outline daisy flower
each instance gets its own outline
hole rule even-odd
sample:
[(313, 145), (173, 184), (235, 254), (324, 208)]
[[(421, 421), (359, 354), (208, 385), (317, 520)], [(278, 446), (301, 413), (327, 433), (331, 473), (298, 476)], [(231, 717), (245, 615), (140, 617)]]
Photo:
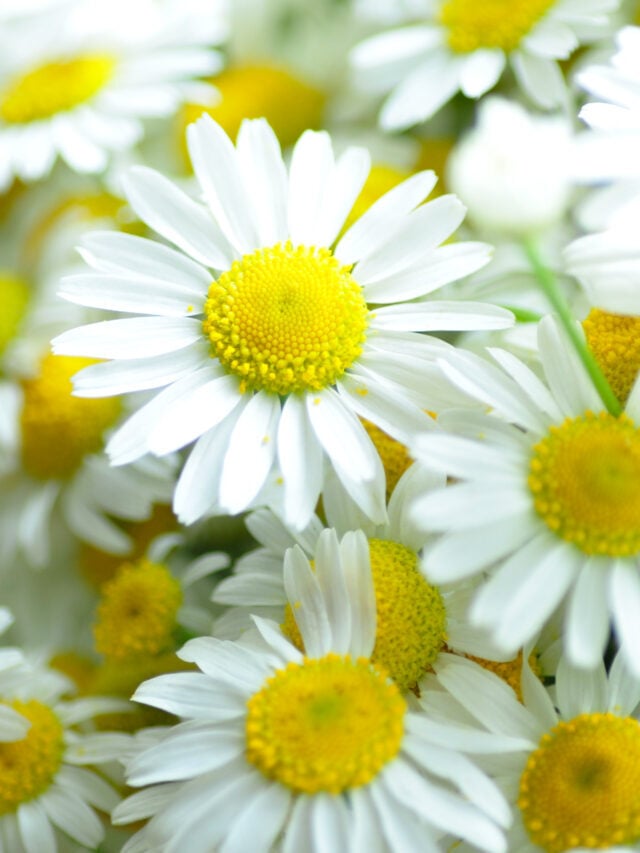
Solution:
[(172, 460), (145, 459), (128, 468), (113, 469), (102, 453), (105, 435), (121, 415), (121, 400), (79, 400), (71, 395), (71, 375), (91, 360), (55, 356), (48, 354), (42, 359), (37, 374), (21, 383), (0, 382), (0, 463), (2, 490), (0, 498), (0, 551), (6, 561), (20, 551), (35, 565), (44, 565), (48, 560), (52, 515), (60, 513), (67, 529), (80, 539), (112, 552), (126, 554), (131, 544), (130, 538), (109, 517), (141, 521), (149, 516), (154, 501), (170, 500), (174, 480)]
[(189, 151), (205, 202), (193, 201), (158, 173), (146, 168), (133, 169), (124, 183), (128, 199), (138, 216), (178, 249), (129, 235), (96, 233), (83, 240), (83, 254), (95, 271), (63, 281), (61, 296), (81, 304), (146, 316), (107, 321), (68, 331), (52, 342), (56, 352), (112, 359), (82, 372), (74, 381), (77, 395), (97, 397), (167, 386), (114, 434), (106, 449), (116, 466), (148, 453), (165, 454), (197, 441), (178, 482), (173, 504), (180, 520), (188, 525), (209, 512), (236, 514), (249, 506), (278, 462), (286, 521), (301, 530), (308, 522), (323, 486), (325, 465), (328, 461), (358, 504), (374, 519), (384, 520), (384, 477), (376, 451), (356, 415), (361, 414), (400, 440), (430, 425), (421, 374), (436, 344), (417, 332), (446, 329), (501, 328), (512, 324), (511, 313), (489, 305), (428, 299), (429, 293), (482, 267), (490, 257), (486, 244), (460, 242), (439, 246), (461, 223), (465, 208), (451, 195), (420, 205), (437, 180), (432, 172), (419, 172), (382, 197), (337, 241), (341, 228), (367, 176), (370, 162), (365, 150), (349, 148), (336, 160), (327, 133), (305, 132), (296, 145), (287, 171), (273, 130), (262, 120), (244, 122), (235, 148), (220, 127), (206, 114), (188, 128)]
[[(142, 119), (171, 115), (190, 92), (202, 91), (202, 83), (196, 88), (194, 79), (217, 71), (222, 59), (209, 46), (223, 37), (224, 22), (215, 7), (194, 26), (187, 2), (180, 13), (176, 5), (162, 14), (159, 6), (140, 0), (116, 3), (96, 2), (90, 6), (73, 0), (3, 25), (0, 35), (0, 191), (10, 185), (14, 176), (29, 182), (46, 176), (59, 156), (76, 172), (103, 172), (112, 153), (132, 146), (143, 134)], [(57, 38), (50, 38), (53, 26)]]
[(617, 8), (619, 0), (591, 0), (578, 4), (571, 0), (464, 0), (421, 0), (421, 14), (413, 7), (407, 16), (406, 26), (371, 37), (356, 47), (350, 56), (357, 81), (369, 89), (380, 92), (392, 90), (380, 113), (380, 124), (387, 130), (403, 129), (430, 118), (459, 91), (470, 98), (478, 98), (494, 87), (508, 64), (524, 92), (540, 107), (547, 109), (561, 106), (568, 96), (558, 61), (569, 57), (581, 43), (607, 34), (609, 13)]
[(637, 651), (640, 641), (640, 429), (640, 393), (632, 391), (619, 418), (607, 412), (583, 366), (551, 316), (539, 324), (539, 348), (546, 384), (515, 356), (498, 348), (488, 350), (498, 366), (462, 350), (440, 365), (451, 381), (493, 409), (491, 416), (461, 411), (439, 419), (440, 426), (451, 434), (424, 435), (416, 440), (415, 449), (419, 459), (459, 481), (418, 499), (413, 510), (424, 527), (445, 534), (425, 549), (424, 570), (432, 582), (450, 582), (486, 571), (490, 573), (469, 610), (472, 622), (490, 629), (494, 640), (503, 649), (517, 649), (534, 636), (558, 606), (566, 603), (564, 641), (569, 659), (581, 667), (595, 666), (603, 655), (611, 619), (630, 667), (640, 672)]
[[(437, 841), (445, 832), (455, 832), (482, 850), (505, 850), (501, 830), (508, 815), (494, 785), (442, 735), (440, 727), (434, 733), (426, 714), (410, 712), (398, 689), (370, 659), (375, 639), (375, 607), (366, 573), (368, 558), (363, 534), (348, 534), (337, 547), (333, 578), (344, 591), (345, 581), (353, 593), (353, 608), (345, 595), (324, 598), (307, 560), (303, 573), (293, 553), (285, 569), (291, 604), (298, 609), (305, 656), (269, 622), (256, 617), (257, 636), (241, 644), (208, 637), (189, 641), (179, 655), (197, 664), (202, 672), (163, 676), (144, 683), (133, 699), (171, 711), (185, 719), (152, 747), (135, 756), (126, 769), (130, 784), (151, 786), (124, 802), (112, 815), (116, 823), (150, 816), (148, 824), (123, 850), (128, 852), (147, 849), (177, 850), (187, 839), (192, 853), (215, 849), (269, 851), (329, 848), (336, 851), (364, 850), (374, 842), (383, 850), (439, 849)], [(469, 744), (470, 751), (487, 749), (482, 737)], [(341, 563), (349, 564), (348, 580)]]
[(601, 661), (594, 671), (573, 669), (564, 658), (560, 661), (552, 698), (524, 664), (523, 671), (524, 707), (492, 674), (470, 667), (467, 661), (449, 656), (438, 668), (439, 678), (455, 701), (447, 709), (447, 722), (478, 727), (498, 738), (502, 733), (528, 741), (526, 749), (490, 757), (492, 774), (513, 806), (515, 820), (508, 834), (509, 849), (524, 853), (558, 853), (591, 850), (637, 851), (640, 840), (640, 724), (637, 715), (640, 696), (640, 680), (627, 669), (619, 653), (607, 675)]

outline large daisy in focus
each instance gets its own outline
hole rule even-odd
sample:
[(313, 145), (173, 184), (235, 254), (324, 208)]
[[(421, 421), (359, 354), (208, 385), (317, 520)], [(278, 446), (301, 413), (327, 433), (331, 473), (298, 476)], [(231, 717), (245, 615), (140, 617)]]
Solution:
[(381, 124), (387, 130), (403, 129), (430, 118), (459, 91), (471, 98), (478, 98), (494, 87), (508, 64), (522, 89), (539, 107), (550, 109), (562, 105), (566, 98), (566, 88), (558, 61), (569, 57), (579, 44), (607, 34), (609, 13), (618, 7), (618, 0), (587, 0), (578, 4), (573, 0), (423, 0), (420, 4), (421, 20), (415, 3), (407, 19), (407, 26), (377, 35), (361, 43), (352, 53), (352, 64), (363, 87), (379, 92), (392, 91), (379, 116)]
[(419, 458), (458, 481), (452, 485), (417, 499), (414, 512), (427, 528), (445, 534), (425, 551), (424, 570), (434, 583), (449, 582), (487, 571), (489, 575), (471, 606), (470, 615), (473, 622), (489, 629), (499, 646), (514, 650), (533, 638), (556, 608), (565, 603), (564, 647), (573, 664), (592, 668), (601, 660), (612, 620), (628, 665), (638, 673), (640, 634), (640, 384), (633, 389), (619, 418), (607, 412), (585, 369), (552, 317), (540, 322), (538, 342), (546, 384), (514, 355), (500, 349), (489, 349), (498, 366), (469, 353), (452, 354), (442, 366), (452, 382), (492, 408), (492, 417), (461, 411), (440, 419), (446, 434), (421, 436), (414, 445)]
[(101, 1), (88, 5), (70, 0), (2, 25), (0, 33), (0, 191), (10, 185), (14, 176), (29, 182), (46, 176), (59, 156), (75, 171), (95, 173), (105, 170), (110, 154), (130, 147), (143, 136), (143, 119), (171, 115), (186, 97), (205, 96), (199, 79), (220, 69), (221, 58), (210, 46), (223, 38), (225, 23), (215, 5), (194, 27), (193, 0), (169, 11), (142, 0), (114, 4)]
[(437, 180), (432, 172), (417, 173), (381, 198), (338, 240), (341, 228), (369, 172), (368, 153), (352, 147), (336, 160), (327, 133), (305, 132), (296, 145), (287, 171), (273, 130), (262, 120), (243, 122), (236, 149), (214, 120), (205, 115), (188, 129), (189, 150), (205, 204), (192, 200), (157, 172), (142, 167), (132, 170), (125, 183), (128, 200), (140, 218), (178, 249), (129, 235), (100, 233), (86, 237), (83, 253), (95, 272), (66, 279), (61, 292), (65, 298), (85, 305), (146, 316), (97, 323), (64, 333), (52, 343), (56, 352), (112, 359), (78, 374), (75, 394), (97, 397), (168, 386), (116, 432), (107, 449), (115, 465), (129, 462), (149, 452), (162, 455), (197, 441), (178, 483), (174, 504), (181, 521), (189, 524), (210, 511), (240, 513), (255, 499), (274, 467), (279, 468), (285, 518), (298, 529), (307, 525), (323, 486), (325, 464), (329, 462), (353, 498), (373, 520), (385, 520), (385, 476), (377, 453), (357, 415), (364, 416), (400, 441), (432, 424), (422, 375), (425, 364), (442, 345), (416, 332), (449, 329), (503, 328), (512, 325), (512, 315), (503, 309), (477, 303), (430, 300), (428, 294), (488, 263), (489, 246), (462, 242), (439, 246), (462, 223), (464, 206), (451, 194), (420, 205)]

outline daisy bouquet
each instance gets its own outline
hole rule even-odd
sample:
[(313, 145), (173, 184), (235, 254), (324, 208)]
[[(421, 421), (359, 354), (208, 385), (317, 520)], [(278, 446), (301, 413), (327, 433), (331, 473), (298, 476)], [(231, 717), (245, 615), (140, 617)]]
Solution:
[(0, 7), (0, 852), (177, 853), (382, 853), (640, 851), (640, 246), (635, 225), (640, 207), (640, 10), (632, 0), (319, 0), (127, 0), (3, 0)]

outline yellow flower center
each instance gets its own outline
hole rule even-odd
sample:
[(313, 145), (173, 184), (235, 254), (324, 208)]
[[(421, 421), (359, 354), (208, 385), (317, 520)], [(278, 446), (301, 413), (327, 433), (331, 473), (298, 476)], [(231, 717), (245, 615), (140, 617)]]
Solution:
[(632, 844), (640, 840), (640, 723), (632, 718), (621, 718), (609, 713), (581, 714), (569, 722), (561, 722), (543, 736), (537, 749), (530, 755), (520, 781), (519, 806), (525, 826), (533, 843), (549, 853), (558, 853), (575, 848), (599, 849)]
[(640, 432), (628, 416), (615, 417), (607, 413), (586, 412), (584, 416), (565, 420), (561, 426), (552, 426), (548, 435), (533, 448), (528, 483), (534, 498), (535, 509), (551, 530), (586, 553), (610, 556), (627, 556), (640, 552)]
[(467, 53), (483, 48), (499, 48), (506, 52), (514, 50), (553, 5), (555, 0), (472, 0), (445, 0), (440, 9), (439, 16), (440, 23), (448, 30), (447, 37), (448, 44), (454, 52)]
[(597, 309), (592, 309), (583, 324), (588, 344), (616, 396), (621, 402), (625, 404), (640, 369), (640, 318), (636, 317), (613, 314)]
[(72, 692), (84, 693), (87, 692), (95, 673), (96, 665), (90, 658), (82, 655), (76, 651), (72, 650), (61, 650), (53, 655), (50, 659), (48, 664), (50, 668), (54, 669), (68, 677), (74, 684), (76, 689)]
[(115, 59), (105, 55), (86, 55), (45, 64), (13, 79), (0, 95), (0, 119), (10, 124), (22, 124), (49, 118), (56, 114), (70, 110), (94, 97), (112, 77), (115, 67)]
[(30, 721), (31, 725), (25, 737), (18, 741), (7, 743), (0, 743), (0, 816), (15, 811), (20, 804), (32, 800), (42, 794), (51, 784), (61, 764), (64, 747), (63, 738), (63, 727), (55, 713), (46, 705), (34, 700), (25, 702), (17, 701), (2, 703), (11, 707)]
[(175, 648), (174, 632), (177, 627), (177, 612), (182, 603), (182, 593), (180, 585), (165, 566), (142, 559), (137, 562), (124, 564), (116, 576), (103, 586), (101, 599), (97, 611), (97, 621), (94, 627), (95, 646), (97, 651), (112, 660), (117, 661), (157, 654)]
[(299, 793), (313, 794), (323, 791), (335, 794), (368, 784), (400, 751), (406, 705), (397, 688), (365, 658), (356, 659), (330, 654), (320, 659), (305, 658), (302, 664), (291, 663), (276, 672), (247, 703), (246, 736), (246, 758), (266, 776)]
[(305, 391), (316, 391), (334, 384), (361, 353), (366, 331), (368, 312), (361, 288), (328, 249), (302, 246), (294, 247), (288, 242), (247, 254), (211, 284), (205, 306), (204, 332), (209, 339), (214, 353), (227, 370), (241, 378), (241, 390), (262, 390), (282, 395)]
[(362, 423), (377, 450), (383, 465), (386, 477), (386, 495), (388, 501), (400, 478), (410, 466), (413, 461), (405, 445), (391, 437), (377, 426), (366, 419), (362, 419)]
[(182, 112), (180, 128), (183, 140), (185, 127), (205, 112), (209, 113), (223, 128), (231, 139), (235, 139), (243, 118), (266, 118), (284, 147), (292, 145), (307, 128), (318, 129), (321, 125), (326, 97), (322, 92), (294, 76), (284, 68), (267, 65), (241, 65), (227, 69), (212, 81), (221, 95), (221, 101), (212, 107), (195, 104), (187, 104)]
[(95, 361), (87, 358), (47, 355), (41, 362), (39, 375), (24, 382), (24, 398), (20, 421), (22, 441), (22, 459), (26, 472), (39, 479), (64, 478), (71, 476), (80, 466), (85, 456), (102, 449), (104, 432), (117, 420), (121, 410), (120, 398), (86, 399), (72, 396), (72, 376)]
[(29, 303), (30, 291), (28, 284), (21, 278), (9, 272), (0, 272), (0, 355), (4, 352), (10, 342), (15, 338)]

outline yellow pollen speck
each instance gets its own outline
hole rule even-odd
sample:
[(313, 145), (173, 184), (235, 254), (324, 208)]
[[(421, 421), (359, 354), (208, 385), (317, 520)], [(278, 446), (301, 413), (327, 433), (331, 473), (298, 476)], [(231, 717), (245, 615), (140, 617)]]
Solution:
[(49, 788), (61, 764), (64, 747), (63, 738), (64, 733), (63, 728), (56, 714), (46, 705), (35, 700), (25, 702), (17, 701), (1, 703), (12, 708), (29, 720), (31, 725), (25, 737), (15, 742), (0, 743), (0, 816), (15, 811), (23, 803), (33, 800)]
[(640, 369), (640, 318), (613, 314), (593, 308), (583, 323), (587, 342), (614, 393), (621, 403), (625, 404)]
[(561, 722), (543, 736), (537, 749), (530, 755), (520, 781), (518, 806), (531, 841), (549, 853), (558, 853), (575, 848), (598, 849), (636, 844), (640, 838), (640, 723), (632, 718), (621, 718), (609, 713), (582, 714), (567, 722)]
[(523, 40), (554, 4), (554, 0), (473, 0), (446, 0), (442, 3), (439, 13), (439, 21), (447, 30), (447, 40), (450, 47), (454, 52), (465, 53), (484, 48), (497, 48), (507, 52), (515, 50)]
[(165, 566), (153, 563), (143, 558), (137, 562), (124, 564), (116, 576), (103, 586), (101, 600), (98, 606), (94, 634), (96, 650), (112, 661), (120, 661), (158, 654), (172, 649), (175, 645), (174, 632), (177, 627), (177, 612), (182, 603), (182, 593), (180, 585)]
[(407, 450), (406, 446), (391, 437), (378, 427), (366, 419), (362, 419), (362, 423), (377, 450), (383, 465), (386, 477), (386, 495), (388, 501), (400, 478), (410, 466), (413, 461)]
[(0, 120), (12, 124), (22, 124), (49, 118), (59, 113), (70, 110), (94, 97), (112, 77), (115, 67), (115, 59), (105, 55), (88, 55), (74, 58), (66, 58), (40, 66), (11, 81), (0, 94)]
[(553, 532), (586, 553), (613, 557), (634, 555), (640, 551), (640, 432), (628, 416), (615, 417), (607, 413), (586, 412), (584, 416), (566, 420), (562, 425), (551, 427), (548, 435), (533, 447), (528, 480), (536, 511)]
[[(516, 657), (510, 661), (502, 662), (494, 661), (467, 654), (464, 656), (477, 663), (481, 666), (497, 675), (511, 687), (516, 694), (519, 701), (523, 701), (521, 685), (522, 661), (522, 651), (520, 651)], [(532, 671), (537, 677), (541, 677), (542, 672), (536, 654), (532, 653), (529, 657), (528, 662)]]
[(4, 352), (8, 345), (17, 335), (22, 320), (26, 312), (30, 297), (30, 290), (28, 284), (21, 278), (9, 272), (0, 270), (0, 355)]
[(330, 654), (320, 659), (305, 658), (302, 664), (291, 663), (276, 672), (247, 703), (246, 734), (246, 758), (268, 778), (277, 781), (298, 793), (314, 794), (323, 791), (335, 794), (368, 784), (399, 753), (403, 736), (406, 705), (396, 686), (366, 658), (357, 659)]
[(26, 472), (39, 479), (64, 478), (74, 475), (86, 455), (102, 450), (104, 433), (116, 421), (121, 409), (119, 398), (87, 399), (72, 396), (72, 375), (95, 362), (89, 359), (48, 354), (41, 362), (39, 375), (23, 382), (24, 398), (20, 421), (22, 444), (22, 459)]
[(246, 255), (211, 284), (205, 306), (204, 334), (210, 339), (213, 352), (228, 371), (241, 379), (241, 390), (262, 390), (281, 395), (306, 391), (317, 391), (334, 384), (361, 353), (367, 327), (368, 311), (361, 288), (328, 249), (293, 245), (287, 242)]
[(294, 76), (284, 68), (267, 65), (240, 65), (227, 69), (211, 81), (221, 95), (220, 102), (213, 106), (189, 104), (184, 107), (180, 119), (182, 138), (187, 125), (196, 120), (205, 112), (211, 115), (222, 127), (231, 139), (235, 139), (243, 119), (266, 118), (284, 148), (292, 145), (305, 130), (320, 128), (326, 97), (322, 92)]

